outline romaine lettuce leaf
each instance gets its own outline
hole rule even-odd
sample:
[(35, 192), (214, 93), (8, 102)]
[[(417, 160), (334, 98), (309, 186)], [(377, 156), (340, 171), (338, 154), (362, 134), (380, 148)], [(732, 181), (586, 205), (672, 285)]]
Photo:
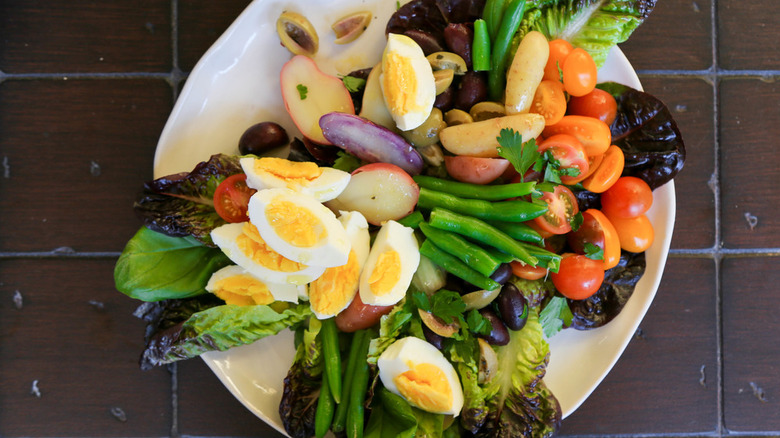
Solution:
[(193, 236), (208, 246), (214, 246), (210, 236), (211, 230), (226, 223), (216, 212), (213, 205), (213, 195), (218, 185), (228, 176), (242, 172), (239, 162), (240, 157), (218, 154), (212, 156), (209, 160), (198, 164), (191, 173), (182, 173), (159, 178), (144, 185), (144, 189), (134, 205), (135, 212), (150, 229), (173, 237)]
[(224, 351), (232, 347), (248, 344), (265, 337), (279, 333), (283, 329), (293, 326), (303, 321), (311, 315), (310, 305), (306, 302), (277, 311), (270, 306), (251, 306), (219, 305), (193, 314), (186, 320), (154, 334), (149, 339), (141, 361), (144, 368), (173, 362), (198, 356), (206, 351)]

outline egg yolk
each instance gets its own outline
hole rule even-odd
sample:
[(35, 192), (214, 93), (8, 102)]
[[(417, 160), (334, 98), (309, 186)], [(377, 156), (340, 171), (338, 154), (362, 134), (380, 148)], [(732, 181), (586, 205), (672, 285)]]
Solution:
[(393, 114), (404, 114), (414, 111), (424, 111), (425, 109), (418, 105), (415, 98), (417, 93), (418, 83), (417, 77), (409, 59), (393, 52), (387, 52), (383, 58), (383, 75), (386, 103)]
[(279, 200), (276, 198), (267, 207), (265, 213), (267, 219), (277, 235), (288, 243), (298, 247), (313, 247), (319, 242), (327, 236), (327, 231), (317, 216), (308, 209), (301, 207), (290, 201)]
[(395, 250), (389, 249), (380, 254), (377, 260), (375, 267), (370, 276), (368, 282), (372, 293), (377, 296), (382, 296), (390, 292), (400, 279), (400, 255)]
[(453, 394), (445, 374), (442, 370), (434, 365), (426, 363), (410, 364), (411, 369), (395, 377), (394, 381), (401, 395), (416, 406), (426, 411), (435, 413), (447, 411), (452, 405), (453, 401)]
[(249, 222), (243, 224), (242, 233), (238, 237), (236, 241), (238, 248), (248, 257), (259, 264), (271, 270), (282, 272), (296, 272), (304, 269), (308, 266), (290, 260), (268, 247), (260, 235), (256, 227)]
[(354, 294), (358, 286), (360, 275), (360, 268), (355, 251), (350, 251), (348, 261), (345, 265), (329, 268), (317, 279), (309, 284), (309, 296), (311, 308), (317, 313), (325, 315), (333, 315), (341, 310), (354, 298)]
[(293, 189), (300, 185), (304, 185), (319, 177), (322, 173), (322, 169), (318, 167), (316, 163), (310, 162), (295, 162), (280, 158), (272, 157), (262, 157), (254, 161), (254, 169), (256, 173), (263, 173), (272, 175), (287, 182), (287, 187)]
[(235, 275), (216, 282), (215, 287), (214, 294), (225, 301), (228, 304), (232, 304), (245, 306), (250, 305), (265, 305), (273, 302), (274, 298), (266, 285), (254, 278), (248, 275)]

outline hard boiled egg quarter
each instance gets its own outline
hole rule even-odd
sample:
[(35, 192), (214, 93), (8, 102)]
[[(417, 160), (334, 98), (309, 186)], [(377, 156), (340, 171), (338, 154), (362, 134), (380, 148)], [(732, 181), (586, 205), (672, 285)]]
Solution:
[(215, 272), (210, 278), (205, 289), (222, 299), (228, 304), (245, 305), (266, 305), (276, 301), (297, 302), (301, 289), (306, 287), (302, 285), (267, 283), (256, 277), (237, 265), (229, 265)]
[(333, 212), (312, 197), (286, 188), (274, 188), (257, 191), (250, 199), (248, 206), (248, 215), (251, 223), (255, 225), (268, 246), (286, 258), (299, 263), (315, 265), (325, 267), (341, 266), (347, 263), (351, 245), (344, 228)]
[(377, 234), (372, 246), (360, 279), (359, 291), (361, 300), (366, 304), (370, 305), (387, 306), (396, 304), (404, 297), (420, 261), (420, 256), (417, 242), (412, 228), (406, 227), (395, 221), (390, 220), (384, 223)]
[(215, 229), (211, 232), (212, 240), (232, 261), (253, 275), (268, 283), (304, 285), (319, 277), (325, 271), (324, 267), (308, 265), (290, 260), (273, 250), (267, 245), (255, 226), (250, 222), (226, 224)]
[(336, 197), (344, 190), (350, 179), (350, 173), (327, 167), (320, 167), (312, 162), (297, 162), (275, 157), (244, 157), (239, 160), (243, 170), (247, 177), (247, 186), (259, 190), (270, 188), (286, 188), (313, 196), (320, 202), (325, 202)]
[(349, 305), (357, 293), (361, 272), (369, 253), (370, 238), (368, 230), (368, 224), (365, 218), (361, 213), (355, 211), (351, 212), (342, 212), (338, 219), (343, 225), (351, 243), (351, 249), (347, 263), (341, 266), (327, 268), (321, 276), (309, 284), (309, 299), (311, 308), (315, 316), (320, 319), (325, 319), (335, 316)]
[(380, 83), (384, 100), (389, 111), (398, 128), (404, 131), (411, 130), (423, 124), (430, 114), (436, 97), (435, 82), (432, 68), (419, 45), (409, 37), (402, 35), (389, 33), (382, 59), (382, 72), (380, 78)]
[(414, 406), (428, 412), (457, 416), (463, 407), (464, 399), (462, 388), (457, 373), (452, 365), (439, 350), (429, 343), (416, 337), (406, 337), (396, 341), (381, 354), (377, 361), (379, 376), (384, 386), (390, 391), (402, 397)]

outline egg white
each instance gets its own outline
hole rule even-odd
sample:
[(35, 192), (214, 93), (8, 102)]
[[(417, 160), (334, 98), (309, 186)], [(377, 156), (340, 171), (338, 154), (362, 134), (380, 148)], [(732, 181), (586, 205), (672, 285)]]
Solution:
[[(420, 46), (412, 39), (404, 35), (389, 33), (382, 60), (382, 72), (380, 76), (380, 82), (384, 100), (389, 112), (399, 129), (403, 131), (411, 130), (423, 124), (430, 114), (436, 97), (435, 80), (430, 62), (426, 58)], [(400, 97), (405, 95), (403, 107), (398, 107), (392, 104)], [(413, 78), (416, 85), (414, 90), (410, 89), (408, 80), (403, 78)]]
[(247, 177), (247, 186), (257, 190), (272, 188), (286, 188), (312, 196), (320, 202), (325, 202), (338, 196), (346, 188), (351, 176), (348, 172), (328, 167), (320, 167), (321, 174), (312, 180), (297, 181), (283, 178), (273, 173), (264, 171), (255, 167), (255, 162), (261, 158), (243, 157), (239, 161), (242, 168)]
[(300, 289), (306, 289), (303, 285), (269, 283), (257, 277), (242, 267), (237, 265), (229, 265), (213, 273), (208, 282), (205, 288), (208, 292), (214, 293), (219, 286), (219, 283), (231, 277), (238, 276), (249, 276), (248, 280), (259, 282), (267, 287), (274, 300), (278, 301), (297, 302), (299, 297)]
[[(420, 261), (420, 256), (417, 242), (412, 228), (406, 227), (395, 221), (390, 220), (384, 223), (377, 234), (368, 256), (361, 276), (359, 292), (361, 299), (365, 304), (387, 306), (396, 304), (404, 297)], [(390, 289), (386, 293), (378, 295), (372, 291), (371, 278), (382, 255), (387, 251), (395, 251), (399, 256), (399, 263), (398, 267), (399, 277)]]

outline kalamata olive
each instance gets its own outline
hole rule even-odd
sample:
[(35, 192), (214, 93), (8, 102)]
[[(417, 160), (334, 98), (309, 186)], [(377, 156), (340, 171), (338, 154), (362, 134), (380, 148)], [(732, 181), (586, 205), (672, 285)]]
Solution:
[(441, 336), (435, 333), (429, 328), (423, 324), (422, 327), (423, 333), (427, 341), (438, 349), (441, 350), (443, 346), (444, 337)]
[(459, 54), (465, 61), (470, 70), (472, 63), (472, 53), (473, 31), (469, 25), (462, 23), (450, 23), (445, 28), (443, 32), (445, 43), (449, 51)]
[(453, 108), (454, 104), (455, 96), (456, 92), (455, 87), (452, 85), (436, 96), (434, 103), (434, 107), (444, 112), (448, 111)]
[(490, 345), (505, 345), (509, 343), (510, 339), (508, 330), (506, 326), (496, 314), (488, 307), (481, 309), (478, 312), (491, 323), (492, 329), (488, 335), (478, 335), (487, 341)]
[(506, 283), (503, 287), (496, 301), (499, 313), (503, 321), (509, 329), (517, 331), (522, 329), (526, 323), (528, 315), (528, 309), (527, 302), (524, 296), (516, 286), (512, 283)]
[(487, 100), (487, 85), (484, 76), (481, 72), (468, 71), (461, 79), (455, 98), (455, 107), (467, 111), (475, 104), (482, 101)]
[(242, 155), (250, 154), (259, 155), (263, 155), (271, 150), (279, 147), (286, 146), (289, 142), (289, 137), (285, 129), (278, 124), (270, 121), (266, 121), (250, 126), (241, 136), (238, 143), (239, 151)]
[(444, 50), (444, 42), (435, 36), (427, 32), (415, 29), (409, 29), (404, 32), (404, 34), (416, 42), (421, 48), (426, 56), (430, 54)]
[(512, 275), (512, 271), (510, 263), (502, 263), (494, 272), (490, 277), (492, 279), (498, 283), (503, 285), (510, 279)]

